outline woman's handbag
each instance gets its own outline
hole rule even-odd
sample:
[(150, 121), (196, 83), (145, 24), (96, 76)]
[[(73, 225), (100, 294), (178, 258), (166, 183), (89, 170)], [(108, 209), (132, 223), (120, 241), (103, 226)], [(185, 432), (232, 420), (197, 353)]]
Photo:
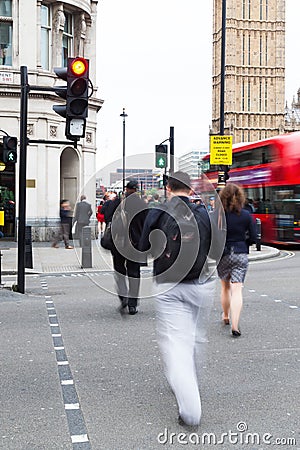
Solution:
[(112, 250), (113, 246), (113, 242), (111, 228), (111, 223), (108, 223), (102, 236), (100, 242), (102, 247), (107, 250)]

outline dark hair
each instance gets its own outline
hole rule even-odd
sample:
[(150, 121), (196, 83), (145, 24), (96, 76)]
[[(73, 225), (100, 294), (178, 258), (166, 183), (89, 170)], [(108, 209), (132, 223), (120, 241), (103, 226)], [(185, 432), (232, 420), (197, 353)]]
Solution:
[(239, 185), (232, 183), (227, 183), (225, 187), (221, 190), (219, 195), (222, 204), (225, 211), (230, 212), (234, 212), (239, 213), (243, 207), (245, 203), (245, 195), (243, 189)]
[(168, 183), (167, 183), (170, 189), (170, 190), (174, 192), (183, 190), (186, 191), (190, 191), (191, 189), (191, 180), (189, 175), (185, 172), (181, 171), (177, 171), (168, 177)]

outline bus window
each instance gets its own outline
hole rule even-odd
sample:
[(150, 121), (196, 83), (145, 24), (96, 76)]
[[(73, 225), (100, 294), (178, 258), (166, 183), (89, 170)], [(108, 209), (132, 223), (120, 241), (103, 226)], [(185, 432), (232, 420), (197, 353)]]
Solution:
[(249, 150), (238, 152), (233, 154), (233, 161), (232, 168), (237, 168), (257, 165), (266, 164), (271, 162), (275, 160), (275, 153), (274, 149), (272, 145), (268, 145), (264, 146), (258, 147)]

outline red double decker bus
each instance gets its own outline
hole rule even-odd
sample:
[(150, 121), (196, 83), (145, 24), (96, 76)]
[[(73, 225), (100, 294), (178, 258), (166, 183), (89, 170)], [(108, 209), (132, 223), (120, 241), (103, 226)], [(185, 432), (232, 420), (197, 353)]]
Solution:
[[(261, 219), (262, 229), (262, 242), (274, 244), (300, 244), (300, 131), (289, 134), (281, 135), (256, 142), (245, 144), (238, 144), (233, 146), (233, 162), (229, 172), (229, 181), (240, 184), (244, 188), (246, 196), (252, 203), (255, 217)], [(207, 199), (212, 193), (212, 187), (216, 188), (218, 179), (218, 166), (210, 165), (208, 154), (202, 159), (202, 176), (195, 185), (195, 191), (201, 192)]]

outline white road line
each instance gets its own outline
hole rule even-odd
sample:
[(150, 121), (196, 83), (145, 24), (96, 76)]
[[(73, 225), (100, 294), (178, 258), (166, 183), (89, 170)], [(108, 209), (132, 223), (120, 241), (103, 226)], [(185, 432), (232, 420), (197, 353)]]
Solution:
[(71, 439), (73, 444), (76, 443), (80, 443), (89, 442), (89, 440), (87, 434), (82, 434), (84, 435), (71, 435)]
[(57, 365), (60, 366), (69, 365), (69, 363), (66, 359), (66, 361), (57, 361)]
[(68, 380), (63, 380), (61, 381), (61, 385), (72, 385), (74, 384), (74, 380), (70, 379)]
[(75, 403), (73, 404), (66, 404), (64, 405), (66, 410), (75, 410), (79, 409), (79, 403)]

